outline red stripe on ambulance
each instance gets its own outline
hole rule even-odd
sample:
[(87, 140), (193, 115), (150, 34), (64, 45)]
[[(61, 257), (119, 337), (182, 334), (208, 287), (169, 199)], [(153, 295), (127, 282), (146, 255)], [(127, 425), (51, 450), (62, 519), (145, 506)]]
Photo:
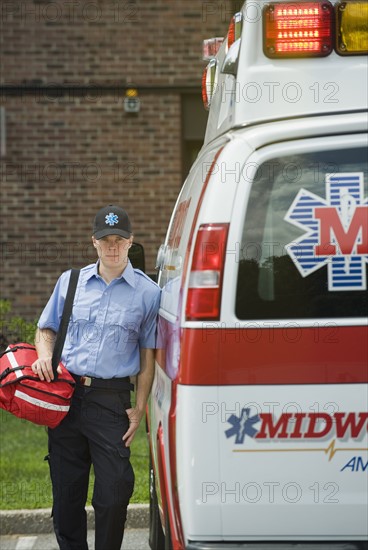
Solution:
[[(368, 383), (368, 328), (364, 326), (333, 326), (301, 328), (283, 328), (272, 328), (270, 323), (270, 328), (254, 328), (255, 322), (252, 328), (220, 328), (222, 323), (203, 323), (203, 329), (193, 329), (187, 328), (183, 330), (179, 376), (179, 383), (191, 385), (214, 385), (319, 384)], [(357, 341), (361, 345), (353, 345)]]

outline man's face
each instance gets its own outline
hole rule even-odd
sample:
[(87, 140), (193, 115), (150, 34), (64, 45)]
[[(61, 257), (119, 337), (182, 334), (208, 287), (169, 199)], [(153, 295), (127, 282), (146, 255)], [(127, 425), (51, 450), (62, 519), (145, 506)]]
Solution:
[(128, 239), (118, 235), (109, 235), (97, 240), (92, 236), (92, 241), (97, 251), (100, 261), (107, 267), (116, 267), (125, 265), (127, 261), (128, 251), (131, 246), (133, 238), (132, 237)]

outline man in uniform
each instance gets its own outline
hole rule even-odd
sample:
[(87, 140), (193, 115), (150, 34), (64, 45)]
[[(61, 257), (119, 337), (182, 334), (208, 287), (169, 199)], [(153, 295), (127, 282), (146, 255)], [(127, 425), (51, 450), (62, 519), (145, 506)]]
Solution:
[[(70, 321), (61, 361), (77, 381), (70, 412), (58, 427), (49, 430), (49, 461), (53, 492), (53, 517), (55, 533), (61, 550), (88, 550), (86, 514), (85, 509), (91, 464), (94, 468), (95, 480), (92, 503), (95, 513), (95, 550), (120, 550), (123, 537), (127, 508), (134, 486), (134, 474), (129, 460), (131, 443), (143, 416), (153, 379), (156, 324), (160, 295), (159, 287), (142, 272), (133, 268), (128, 258), (128, 252), (133, 240), (130, 220), (124, 209), (110, 204), (98, 211), (94, 220), (92, 241), (98, 255), (98, 262), (81, 269)], [(61, 275), (50, 299), (40, 317), (36, 337), (38, 359), (31, 367), (41, 380), (51, 381), (53, 377), (51, 362), (53, 348), (61, 317), (70, 275), (69, 270)], [(136, 403), (132, 408), (130, 402), (130, 377), (136, 375), (137, 379)]]

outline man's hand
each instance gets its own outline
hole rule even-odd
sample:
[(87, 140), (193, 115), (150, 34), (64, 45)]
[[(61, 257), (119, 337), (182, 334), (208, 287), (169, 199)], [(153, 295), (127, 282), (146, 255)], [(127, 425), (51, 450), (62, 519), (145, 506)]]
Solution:
[(122, 438), (128, 448), (129, 447), (134, 438), (136, 432), (145, 413), (148, 398), (152, 385), (154, 370), (154, 350), (145, 348), (140, 350), (140, 371), (137, 376), (137, 383), (136, 404), (134, 408), (130, 408), (126, 410), (128, 415), (130, 424), (127, 431)]
[[(48, 382), (52, 381), (54, 378), (51, 362), (56, 335), (51, 329), (41, 329), (37, 328), (35, 339), (35, 346), (38, 354), (38, 358), (31, 366), (32, 370), (41, 380), (45, 380)], [(59, 365), (57, 371), (60, 375), (62, 371)]]
[(127, 431), (122, 438), (125, 443), (126, 447), (129, 447), (133, 440), (136, 432), (143, 417), (145, 412), (141, 410), (136, 407), (127, 409), (126, 410), (129, 420), (129, 427)]
[[(54, 378), (54, 376), (51, 362), (52, 360), (52, 356), (50, 357), (38, 358), (31, 366), (33, 372), (42, 380), (46, 380), (47, 382), (51, 382)], [(62, 372), (61, 366), (58, 366), (57, 371), (60, 375)]]

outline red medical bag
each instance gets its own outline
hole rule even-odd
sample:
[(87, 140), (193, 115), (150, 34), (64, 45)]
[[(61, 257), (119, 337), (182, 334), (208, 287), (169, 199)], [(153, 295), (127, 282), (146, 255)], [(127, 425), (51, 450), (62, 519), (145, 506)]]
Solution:
[(0, 356), (0, 407), (16, 416), (30, 421), (34, 423), (54, 428), (61, 422), (68, 412), (75, 385), (75, 381), (72, 376), (60, 362), (62, 373), (58, 375), (57, 380), (49, 382), (40, 380), (38, 376), (33, 373), (31, 366), (37, 358), (37, 353), (35, 347), (26, 343), (11, 344)]

